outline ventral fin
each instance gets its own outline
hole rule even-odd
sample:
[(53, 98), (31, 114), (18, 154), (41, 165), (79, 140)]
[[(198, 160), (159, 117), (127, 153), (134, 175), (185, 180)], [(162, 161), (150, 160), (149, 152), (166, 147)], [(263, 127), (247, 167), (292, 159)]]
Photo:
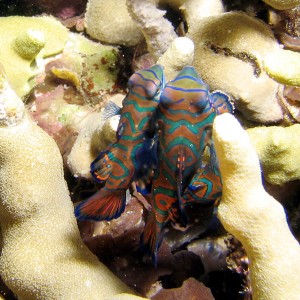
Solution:
[(117, 218), (122, 214), (125, 208), (126, 200), (126, 190), (121, 189), (114, 191), (107, 189), (104, 187), (92, 196), (86, 200), (80, 203), (75, 209), (75, 215), (77, 219), (82, 220), (95, 220), (93, 221), (111, 220)]
[(143, 233), (141, 237), (141, 246), (143, 250), (147, 252), (150, 256), (153, 264), (156, 268), (157, 264), (157, 260), (158, 250), (162, 241), (161, 229), (160, 228), (157, 224), (157, 223), (153, 214), (151, 213), (146, 223)]
[(177, 183), (177, 196), (178, 202), (174, 202), (176, 206), (171, 209), (169, 217), (173, 223), (178, 223), (185, 227), (186, 223), (187, 225), (188, 219), (186, 212), (184, 208), (182, 197), (183, 175), (185, 162), (186, 158), (184, 153), (180, 150), (178, 153), (177, 162), (177, 172), (176, 170), (177, 179), (176, 177)]

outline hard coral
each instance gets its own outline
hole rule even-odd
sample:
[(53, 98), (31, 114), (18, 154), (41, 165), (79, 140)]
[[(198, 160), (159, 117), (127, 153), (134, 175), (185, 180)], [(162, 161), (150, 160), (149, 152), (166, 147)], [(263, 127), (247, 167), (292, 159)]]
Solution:
[(37, 58), (44, 58), (61, 52), (67, 40), (68, 30), (52, 17), (25, 17), (18, 16), (14, 17), (6, 17), (0, 18), (0, 27), (1, 45), (0, 60), (6, 71), (9, 82), (18, 95), (22, 97), (28, 93), (35, 84), (33, 78), (39, 70), (38, 71), (37, 64), (33, 62)]
[(271, 52), (264, 60), (263, 63), (264, 68), (268, 75), (278, 82), (287, 85), (296, 86), (300, 86), (300, 53), (288, 50), (284, 50), (278, 49), (278, 51)]
[(138, 0), (128, 0), (126, 1), (128, 12), (136, 22), (140, 28), (145, 37), (149, 52), (157, 59), (165, 52), (171, 43), (177, 36), (172, 25), (168, 20), (163, 17), (165, 15), (166, 11), (161, 10), (156, 7), (156, 3), (150, 0), (146, 0), (142, 1)]
[(279, 46), (270, 28), (262, 22), (241, 12), (230, 12), (214, 16), (203, 18), (201, 22), (190, 28), (188, 35), (194, 42), (195, 46), (195, 52), (194, 65), (203, 79), (210, 85), (212, 89), (220, 89), (232, 96), (235, 100), (235, 107), (242, 112), (245, 118), (264, 123), (279, 121), (283, 118), (283, 113), (277, 99), (277, 93), (283, 90), (281, 86), (267, 75), (262, 68), (262, 60), (268, 56), (270, 52), (277, 51)]
[(173, 41), (169, 47), (162, 56), (158, 59), (157, 63), (163, 66), (165, 75), (167, 80), (170, 80), (176, 77), (177, 73), (186, 65), (192, 65), (194, 57), (194, 46), (193, 42), (189, 38), (183, 37), (176, 37)]
[(99, 112), (95, 112), (86, 119), (85, 125), (80, 132), (70, 153), (67, 159), (68, 166), (70, 170), (74, 176), (79, 177), (91, 178), (90, 169), (90, 165), (92, 161), (96, 158), (96, 154), (102, 151), (115, 139), (117, 127), (119, 122), (119, 116), (114, 116), (105, 120), (103, 113)]
[(3, 245), (0, 260), (0, 270), (1, 276), (10, 289), (21, 299), (107, 299), (119, 293), (129, 292), (128, 288), (107, 269), (86, 247), (81, 240), (73, 212), (73, 208), (63, 175), (62, 161), (58, 148), (53, 140), (29, 118), (26, 112), (20, 110), (24, 107), (22, 102), (7, 84), (6, 79), (2, 72), (0, 81), (1, 93), (0, 101), (2, 120), (0, 130), (0, 159), (1, 163), (0, 178), (0, 222), (3, 239)]
[(289, 299), (298, 300), (300, 293), (300, 249), (298, 241), (294, 238), (289, 229), (283, 207), (264, 190), (261, 180), (261, 172), (257, 155), (254, 148), (251, 144), (249, 137), (232, 115), (224, 114), (216, 117), (213, 129), (213, 138), (220, 165), (220, 170), (223, 183), (222, 199), (218, 211), (218, 216), (224, 227), (242, 242), (249, 258), (250, 277), (254, 300), (271, 299), (278, 300)]
[(300, 179), (299, 159), (300, 143), (299, 139), (300, 131), (300, 124), (295, 124), (285, 128), (277, 126), (265, 127), (257, 127), (249, 129), (247, 131), (258, 154), (262, 167), (264, 177), (270, 184), (281, 185), (287, 182)]
[(119, 44), (129, 46), (135, 45), (142, 40), (142, 33), (138, 27), (128, 14), (126, 7), (126, 0), (112, 0), (108, 1), (104, 0), (89, 0), (85, 16), (86, 30), (90, 36), (100, 41), (112, 44)]
[(15, 40), (14, 45), (14, 49), (22, 58), (30, 60), (33, 60), (38, 54), (45, 45), (45, 36), (42, 31), (33, 30), (29, 29), (29, 30), (23, 32), (18, 35)]
[(299, 5), (299, 0), (263, 0), (263, 1), (271, 6), (276, 9), (284, 10), (293, 8), (298, 5)]
[[(211, 16), (220, 14), (224, 12), (223, 2), (220, 0), (212, 0), (208, 1), (204, 0), (184, 0), (182, 4), (178, 6), (180, 11), (181, 11), (189, 29), (194, 26), (197, 26), (201, 20), (203, 18)], [(172, 4), (173, 0), (162, 0), (162, 2), (167, 2), (170, 6), (174, 6)]]

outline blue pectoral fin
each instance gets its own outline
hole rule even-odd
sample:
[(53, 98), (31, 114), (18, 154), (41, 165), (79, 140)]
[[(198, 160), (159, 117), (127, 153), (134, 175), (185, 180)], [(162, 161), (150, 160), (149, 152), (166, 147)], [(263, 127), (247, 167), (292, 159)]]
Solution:
[(141, 193), (144, 196), (146, 196), (151, 194), (152, 186), (152, 182), (146, 183), (138, 181), (137, 180), (136, 185), (137, 192)]
[(92, 196), (86, 200), (80, 203), (75, 209), (75, 215), (77, 219), (82, 220), (95, 220), (93, 221), (111, 220), (117, 218), (122, 214), (125, 208), (126, 200), (126, 190), (122, 190), (112, 191), (109, 190), (104, 187), (104, 188), (100, 190)]
[(232, 104), (230, 103), (230, 99), (228, 95), (220, 91), (214, 91), (214, 92), (210, 94), (210, 95), (212, 106), (218, 115), (220, 114), (227, 113), (233, 113), (234, 109)]
[(135, 159), (138, 165), (138, 168), (141, 173), (142, 176), (144, 171), (148, 176), (147, 172), (149, 169), (153, 170), (157, 167), (158, 163), (158, 141), (157, 136), (155, 136), (151, 138), (146, 138), (143, 143), (138, 149), (135, 153)]
[(184, 193), (183, 197), (185, 204), (196, 203), (201, 203), (205, 204), (208, 203), (212, 203), (220, 197), (222, 193), (222, 187), (221, 178), (217, 168), (214, 168), (211, 161), (203, 169), (199, 169), (192, 179), (190, 183)]
[(153, 174), (156, 169), (158, 165), (158, 160), (157, 147), (158, 143), (156, 137), (152, 138), (147, 138), (144, 142), (142, 146), (135, 152), (135, 156), (134, 158), (136, 170), (135, 175), (135, 179), (137, 179), (137, 185), (138, 191), (145, 195), (150, 193), (151, 191)]
[(103, 110), (102, 115), (104, 120), (106, 120), (116, 115), (120, 114), (121, 109), (118, 105), (111, 101), (108, 101)]

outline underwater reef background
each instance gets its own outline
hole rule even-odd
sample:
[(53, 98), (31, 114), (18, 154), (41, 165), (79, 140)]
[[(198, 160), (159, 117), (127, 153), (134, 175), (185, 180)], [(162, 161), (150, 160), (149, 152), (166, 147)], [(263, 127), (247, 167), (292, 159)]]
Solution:
[[(300, 259), (300, 140), (300, 1), (215, 0), (43, 0), (36, 3), (29, 0), (0, 0), (1, 73), (0, 78), (0, 221), (1, 228), (0, 293), (2, 299), (136, 299), (246, 299), (299, 299)], [(190, 148), (199, 143), (194, 160), (189, 156), (163, 155), (170, 145), (176, 150), (182, 148), (177, 136), (165, 133), (176, 131), (180, 122), (196, 135), (183, 130), (178, 132), (191, 141)], [(183, 98), (190, 102), (176, 110), (169, 106), (171, 101), (181, 103)], [(140, 99), (151, 99), (153, 107), (141, 107)], [(121, 191), (124, 198), (116, 204), (111, 199)], [(142, 136), (134, 135), (141, 126), (146, 128)], [(192, 114), (194, 107), (204, 111), (202, 115)], [(96, 199), (95, 204), (85, 206), (87, 199)], [(114, 152), (116, 148), (127, 151), (127, 155)], [(151, 111), (150, 121), (141, 114)], [(125, 127), (128, 120), (132, 122), (130, 131)], [(195, 93), (200, 100), (195, 104)]]

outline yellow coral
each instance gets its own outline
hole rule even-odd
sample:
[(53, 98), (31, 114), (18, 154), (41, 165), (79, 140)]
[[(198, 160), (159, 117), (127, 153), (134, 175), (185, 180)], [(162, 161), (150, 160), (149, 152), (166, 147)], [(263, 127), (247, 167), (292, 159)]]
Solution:
[(75, 72), (71, 70), (67, 69), (61, 69), (53, 67), (52, 69), (51, 67), (51, 71), (57, 78), (65, 80), (70, 83), (73, 84), (78, 90), (80, 87), (80, 79), (79, 75)]
[(263, 1), (276, 9), (283, 10), (294, 8), (296, 6), (300, 4), (299, 1), (300, 0), (263, 0)]
[(264, 68), (268, 75), (278, 82), (287, 85), (296, 86), (300, 86), (300, 54), (294, 51), (278, 49), (277, 51), (270, 52), (268, 56), (266, 56), (263, 62)]
[(224, 14), (203, 18), (198, 24), (194, 24), (188, 31), (188, 35), (193, 41), (195, 45), (194, 65), (197, 70), (204, 81), (208, 83), (212, 90), (216, 90), (220, 89), (229, 94), (236, 100), (235, 103), (237, 110), (240, 110), (247, 119), (264, 123), (279, 121), (283, 118), (283, 114), (282, 109), (277, 100), (277, 94), (282, 88), (277, 82), (270, 78), (262, 68), (262, 60), (268, 56), (270, 52), (278, 50), (279, 46), (270, 28), (264, 23), (256, 18), (251, 17), (244, 13), (238, 12), (229, 12)]
[(250, 263), (250, 277), (254, 300), (298, 300), (300, 293), (300, 245), (290, 232), (282, 205), (267, 193), (264, 189), (261, 180), (261, 174), (258, 157), (250, 141), (249, 137), (234, 117), (228, 113), (216, 117), (213, 126), (213, 138), (219, 162), (223, 185), (222, 199), (218, 211), (218, 216), (224, 227), (241, 241), (247, 253)]
[[(73, 212), (73, 207), (63, 175), (62, 159), (57, 146), (50, 136), (49, 136), (32, 121), (24, 111), (24, 106), (21, 100), (14, 94), (14, 98), (9, 97), (13, 94), (7, 83), (3, 82), (4, 89), (0, 91), (0, 106), (2, 110), (2, 119), (8, 119), (7, 123), (2, 122), (0, 129), (0, 223), (3, 240), (0, 262), (0, 272), (1, 276), (10, 289), (21, 299), (108, 299), (120, 293), (130, 293), (130, 289), (111, 273), (88, 249), (82, 242)], [(11, 113), (13, 106), (17, 112), (22, 107), (23, 115), (19, 118), (11, 118)], [(6, 107), (10, 108), (7, 113)]]
[(285, 128), (277, 126), (263, 127), (256, 127), (247, 130), (252, 142), (255, 147), (262, 165), (262, 167), (265, 179), (270, 183), (280, 185), (286, 182), (300, 179), (300, 160), (299, 156), (300, 150), (300, 142), (299, 138), (300, 134), (300, 124), (296, 124)]
[(20, 56), (24, 58), (32, 61), (38, 54), (45, 45), (45, 36), (43, 32), (29, 29), (23, 32), (22, 32), (16, 37), (13, 45), (14, 49)]
[(51, 17), (29, 17), (14, 16), (10, 17), (0, 17), (0, 39), (1, 43), (0, 62), (4, 66), (9, 81), (12, 87), (19, 97), (27, 94), (35, 83), (33, 82), (28, 82), (36, 73), (33, 62), (36, 56), (41, 57), (47, 57), (58, 53), (63, 50), (63, 48), (67, 40), (68, 30), (58, 21)]

